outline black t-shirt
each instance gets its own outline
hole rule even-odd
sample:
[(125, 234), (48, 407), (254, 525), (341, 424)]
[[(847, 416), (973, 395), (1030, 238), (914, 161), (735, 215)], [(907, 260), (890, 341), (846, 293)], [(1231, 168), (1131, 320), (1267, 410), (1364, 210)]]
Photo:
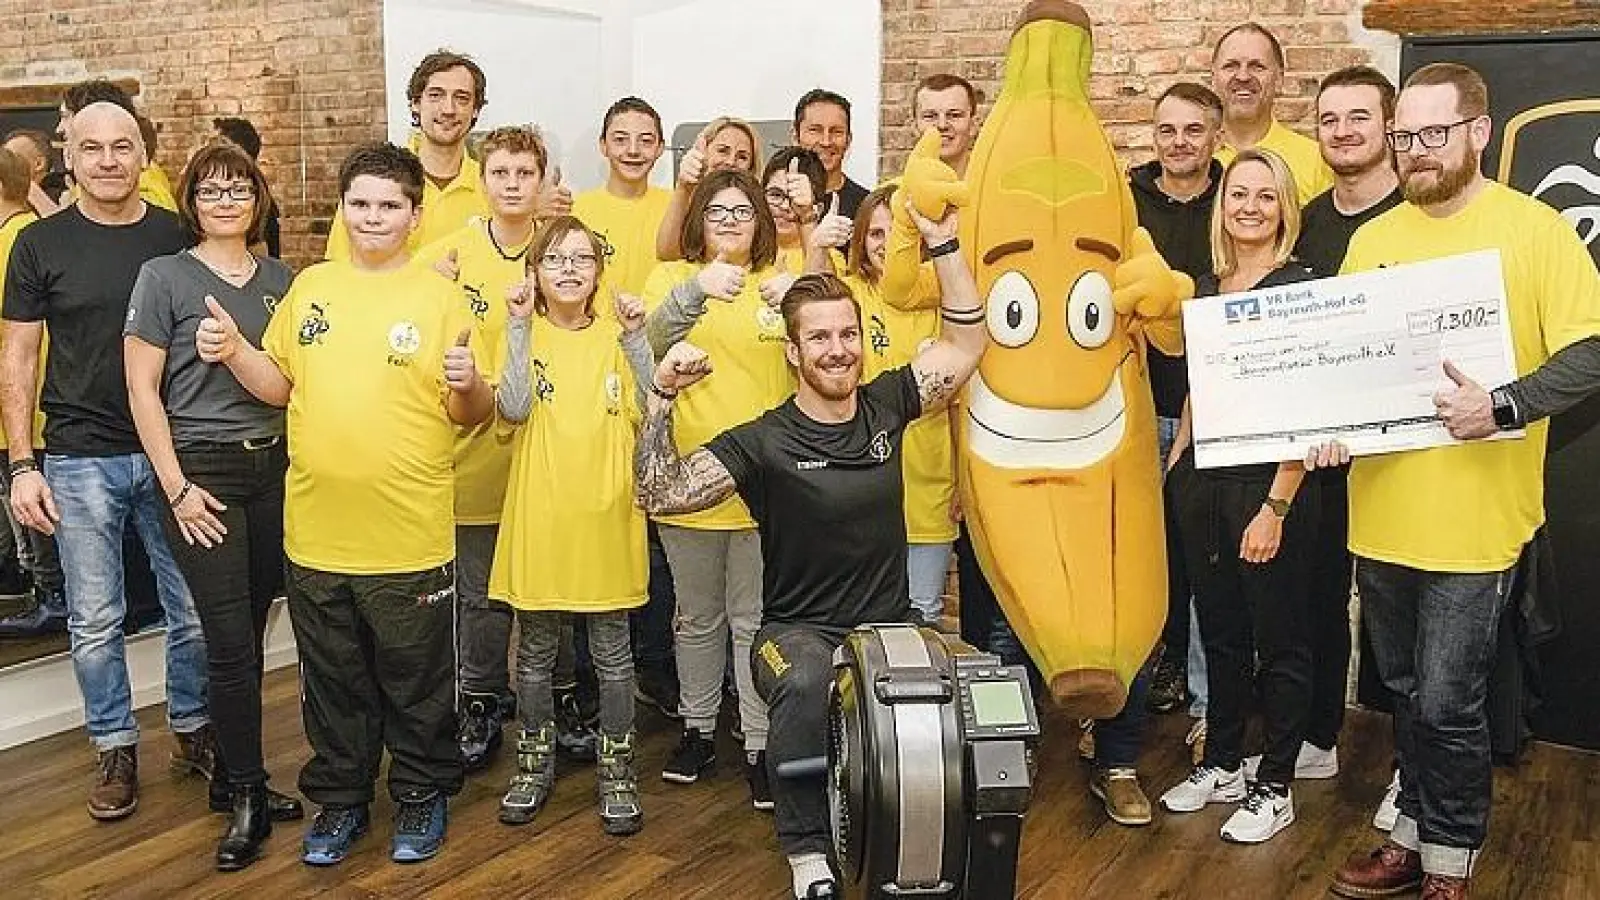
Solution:
[(763, 555), (764, 622), (803, 624), (842, 633), (863, 623), (908, 621), (910, 610), (906, 568), (907, 546), (900, 455), (904, 428), (921, 413), (920, 398), (908, 366), (887, 371), (859, 390), (857, 412), (851, 422), (820, 424), (803, 413), (792, 398), (752, 421), (722, 433), (705, 445), (732, 475), (739, 493), (758, 523)]
[(1397, 188), (1370, 207), (1354, 215), (1345, 215), (1334, 206), (1332, 189), (1320, 194), (1308, 203), (1303, 210), (1301, 231), (1294, 254), (1319, 277), (1330, 277), (1338, 275), (1353, 234), (1361, 225), (1402, 203), (1401, 191)]
[(131, 416), (123, 368), (122, 331), (132, 289), (142, 265), (150, 259), (179, 252), (189, 243), (176, 215), (151, 205), (136, 224), (104, 226), (87, 219), (74, 205), (19, 232), (6, 273), (3, 304), (4, 320), (45, 323), (50, 342), (40, 404), (46, 415), (45, 444), (48, 453), (82, 456), (104, 456), (141, 452)]
[(847, 177), (837, 191), (826, 192), (820, 200), (819, 211), (825, 211), (831, 208), (833, 198), (837, 195), (839, 203), (837, 214), (853, 219), (862, 203), (870, 192), (866, 188)]

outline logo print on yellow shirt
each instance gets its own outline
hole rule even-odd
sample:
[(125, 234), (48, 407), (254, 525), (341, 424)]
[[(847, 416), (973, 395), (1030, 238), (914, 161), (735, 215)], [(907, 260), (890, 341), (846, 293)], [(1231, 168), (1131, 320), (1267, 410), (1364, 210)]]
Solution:
[(303, 319), (298, 332), (297, 340), (299, 345), (306, 346), (322, 343), (322, 337), (331, 329), (326, 317), (326, 311), (321, 304), (313, 302), (309, 305), (311, 312)]
[(619, 415), (622, 396), (622, 384), (619, 374), (615, 372), (608, 372), (605, 379), (605, 391), (608, 403), (607, 411), (610, 416)]
[(869, 317), (869, 337), (870, 347), (877, 356), (884, 356), (889, 346), (890, 342), (885, 323), (881, 316), (874, 314)]
[(755, 314), (756, 323), (760, 332), (759, 339), (765, 341), (784, 339), (784, 335), (782, 314), (778, 310), (763, 303), (757, 307)]
[(532, 364), (534, 379), (534, 396), (537, 401), (549, 402), (553, 397), (555, 388), (552, 382), (547, 379), (546, 366), (544, 362), (535, 359)]
[(393, 325), (388, 334), (388, 343), (392, 352), (388, 359), (389, 364), (396, 366), (408, 366), (421, 346), (421, 335), (415, 324), (409, 321), (402, 321)]
[(607, 262), (613, 259), (616, 253), (615, 247), (609, 240), (605, 234), (601, 232), (595, 231), (594, 235), (600, 242), (603, 255)]
[(489, 304), (482, 296), (481, 286), (463, 284), (462, 289), (468, 303), (469, 308), (473, 316), (480, 322), (484, 321), (489, 310)]

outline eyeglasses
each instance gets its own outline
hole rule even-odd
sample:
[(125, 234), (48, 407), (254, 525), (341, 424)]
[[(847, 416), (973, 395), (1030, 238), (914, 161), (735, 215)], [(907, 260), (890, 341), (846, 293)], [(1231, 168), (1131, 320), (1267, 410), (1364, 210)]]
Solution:
[(783, 190), (774, 188), (765, 191), (765, 196), (770, 206), (786, 208), (790, 205), (790, 196)]
[(1429, 149), (1440, 149), (1448, 143), (1451, 132), (1454, 128), (1474, 122), (1479, 117), (1470, 117), (1450, 124), (1429, 126), (1416, 131), (1392, 130), (1385, 135), (1390, 148), (1396, 152), (1405, 153), (1412, 149), (1414, 141), (1420, 142), (1422, 147)]
[(198, 201), (204, 203), (217, 203), (226, 198), (236, 202), (246, 202), (252, 200), (256, 197), (256, 191), (253, 184), (233, 184), (226, 188), (209, 185), (202, 185), (194, 188), (194, 198)]
[(721, 224), (730, 219), (736, 223), (748, 223), (754, 220), (757, 210), (750, 204), (741, 204), (734, 206), (711, 205), (705, 208), (704, 219), (713, 224)]
[(570, 254), (565, 254), (550, 252), (542, 255), (539, 259), (539, 264), (542, 269), (552, 272), (559, 271), (569, 265), (576, 270), (590, 270), (596, 267), (598, 259), (594, 253), (586, 252), (578, 252)]

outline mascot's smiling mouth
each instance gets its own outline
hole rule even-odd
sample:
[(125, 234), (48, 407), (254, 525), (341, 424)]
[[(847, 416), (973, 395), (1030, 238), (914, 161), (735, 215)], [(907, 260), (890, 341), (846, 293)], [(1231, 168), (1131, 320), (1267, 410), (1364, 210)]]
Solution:
[(1069, 470), (1088, 468), (1106, 458), (1122, 443), (1126, 429), (1126, 406), (1119, 365), (1104, 393), (1088, 406), (1076, 409), (1035, 408), (1014, 404), (994, 394), (977, 372), (969, 383), (967, 409), (969, 446), (973, 454), (991, 465), (1003, 468), (1037, 468)]

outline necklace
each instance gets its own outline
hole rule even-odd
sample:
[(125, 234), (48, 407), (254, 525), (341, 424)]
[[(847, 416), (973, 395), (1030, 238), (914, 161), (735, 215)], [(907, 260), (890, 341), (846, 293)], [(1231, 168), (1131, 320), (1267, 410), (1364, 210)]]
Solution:
[(238, 271), (229, 270), (213, 263), (200, 254), (198, 247), (190, 249), (190, 254), (218, 276), (230, 281), (250, 277), (255, 271), (258, 264), (253, 254), (248, 255), (248, 263)]
[(524, 243), (519, 250), (509, 253), (500, 244), (494, 232), (493, 219), (486, 221), (486, 232), (493, 246), (502, 259), (509, 261), (521, 260), (526, 254), (531, 244), (531, 232), (529, 241)]

